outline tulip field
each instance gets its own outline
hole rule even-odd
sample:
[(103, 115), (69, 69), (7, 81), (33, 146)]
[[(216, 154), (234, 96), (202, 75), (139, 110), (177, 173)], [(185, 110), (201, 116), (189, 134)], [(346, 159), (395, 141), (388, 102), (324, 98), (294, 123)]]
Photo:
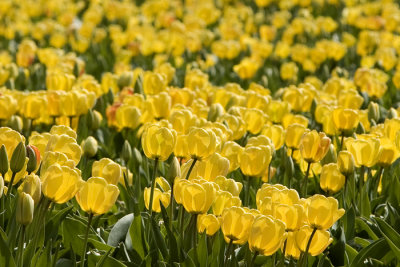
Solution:
[(257, 267), (400, 266), (400, 2), (392, 0), (42, 0), (0, 0), (0, 267), (115, 267), (146, 266)]

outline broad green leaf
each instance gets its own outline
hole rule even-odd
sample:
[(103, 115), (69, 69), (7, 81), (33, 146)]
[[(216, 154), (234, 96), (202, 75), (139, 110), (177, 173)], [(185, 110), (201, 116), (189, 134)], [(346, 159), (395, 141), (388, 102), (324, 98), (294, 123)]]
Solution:
[(350, 245), (346, 244), (345, 250), (346, 248), (346, 254), (348, 258), (349, 263), (347, 265), (352, 262), (357, 255), (358, 254), (357, 250), (356, 250), (352, 247)]
[(168, 215), (166, 209), (165, 211), (165, 207), (161, 204), (160, 206), (162, 211), (161, 214), (162, 214), (166, 230), (169, 243), (170, 263), (176, 262), (180, 262), (180, 249), (176, 240), (175, 236), (171, 230), (170, 228)]
[(123, 217), (119, 220), (117, 222), (112, 228), (108, 237), (107, 244), (114, 247), (117, 247), (120, 242), (125, 240), (125, 238), (128, 232), (134, 218), (133, 214), (128, 214)]
[(71, 259), (61, 258), (56, 262), (56, 263), (55, 267), (74, 267), (74, 264), (72, 260)]
[[(110, 256), (107, 256), (103, 263), (102, 267), (127, 267), (127, 265), (126, 265), (120, 261)], [(89, 254), (88, 259), (88, 266), (91, 267), (96, 267), (98, 262), (101, 260), (102, 256), (100, 256), (93, 254)]]
[(140, 255), (141, 259), (144, 259), (145, 255), (145, 252), (143, 234), (142, 218), (139, 213), (139, 215), (135, 216), (130, 226), (128, 235), (127, 236), (127, 240), (129, 237), (130, 241), (125, 243), (127, 243), (131, 242), (130, 243), (131, 246), (130, 247), (128, 243), (127, 247), (128, 249), (131, 247), (133, 249)]
[(390, 225), (383, 220), (377, 217), (373, 219), (377, 222), (378, 226), (387, 242), (392, 250), (396, 255), (399, 260), (400, 258), (400, 234), (395, 231)]
[(364, 261), (368, 258), (372, 258), (381, 259), (389, 250), (390, 252), (390, 248), (387, 242), (384, 238), (380, 238), (361, 250), (351, 263), (350, 267), (355, 267), (364, 266)]
[(61, 223), (72, 209), (73, 208), (72, 204), (71, 206), (65, 208), (59, 211), (54, 215), (53, 215), (47, 223), (45, 227), (45, 242), (51, 238), (56, 239), (58, 233), (59, 227)]
[(166, 245), (164, 236), (161, 234), (160, 229), (160, 228), (154, 218), (155, 217), (150, 217), (151, 227), (151, 232), (156, 243), (155, 244), (161, 253), (164, 259), (167, 259), (169, 254)]
[(69, 247), (71, 245), (74, 249), (74, 251), (78, 251), (79, 252), (83, 250), (83, 240), (80, 238), (76, 238), (79, 236), (84, 236), (86, 230), (86, 226), (82, 221), (75, 219), (71, 217), (68, 217), (63, 220), (62, 227), (62, 233), (64, 245), (65, 247)]
[(378, 237), (375, 233), (368, 225), (365, 221), (358, 217), (356, 219), (356, 226), (359, 230), (363, 230), (367, 232), (371, 239), (376, 240), (378, 239)]

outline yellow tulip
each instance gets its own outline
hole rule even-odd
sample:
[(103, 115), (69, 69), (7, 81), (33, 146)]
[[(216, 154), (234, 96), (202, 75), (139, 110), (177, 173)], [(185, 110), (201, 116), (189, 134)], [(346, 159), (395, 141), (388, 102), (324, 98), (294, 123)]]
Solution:
[[(301, 252), (298, 247), (296, 243), (296, 235), (297, 231), (295, 232), (288, 232), (287, 238), (286, 241), (286, 245), (285, 256), (288, 257), (293, 257), (293, 258), (298, 260), (300, 257)], [(283, 249), (283, 246), (280, 248)]]
[(228, 127), (232, 132), (231, 140), (237, 140), (243, 137), (246, 132), (246, 124), (244, 120), (240, 117), (229, 114), (226, 113), (218, 118), (217, 121), (223, 123), (228, 126)]
[(297, 114), (295, 115), (291, 113), (286, 113), (282, 120), (282, 125), (286, 130), (290, 125), (295, 124), (299, 124), (305, 126), (303, 127), (307, 127), (309, 123), (308, 119), (304, 116)]
[(274, 254), (282, 245), (287, 235), (285, 231), (285, 225), (282, 221), (274, 219), (269, 216), (259, 216), (255, 218), (250, 231), (248, 241), (250, 250), (253, 252), (257, 252), (263, 255), (268, 256)]
[(247, 176), (261, 177), (269, 165), (272, 157), (272, 151), (271, 147), (267, 146), (260, 146), (256, 147), (250, 146), (252, 147), (246, 147), (243, 151), (239, 156), (239, 160), (240, 168), (243, 174)]
[(267, 111), (266, 114), (268, 115), (272, 122), (277, 123), (281, 123), (283, 118), (286, 114), (290, 112), (290, 107), (289, 103), (283, 101), (273, 100), (272, 100), (267, 107)]
[(191, 182), (185, 179), (177, 178), (176, 178), (173, 185), (173, 191), (175, 200), (178, 204), (182, 204), (183, 200), (183, 190), (185, 186), (191, 184)]
[(66, 155), (60, 152), (56, 152), (48, 151), (49, 152), (45, 152), (43, 158), (42, 163), (40, 169), (40, 173), (43, 174), (46, 172), (49, 167), (55, 164), (57, 164), (61, 166), (65, 166), (70, 168), (74, 168), (75, 166), (75, 162), (71, 160), (68, 159)]
[(168, 118), (170, 113), (171, 105), (171, 97), (166, 92), (162, 92), (162, 93), (149, 97), (146, 101), (147, 105), (147, 109), (150, 113), (153, 118), (157, 119)]
[(181, 134), (185, 134), (188, 132), (189, 128), (195, 126), (197, 122), (197, 119), (195, 115), (189, 110), (183, 109), (185, 110), (174, 110), (170, 115), (168, 120), (171, 123), (174, 130)]
[(21, 142), (25, 143), (25, 137), (20, 134), (19, 132), (15, 131), (10, 128), (6, 127), (1, 127), (0, 130), (0, 144), (4, 144), (7, 152), (8, 159), (10, 160), (13, 153), (18, 144)]
[(67, 135), (72, 138), (76, 140), (77, 138), (77, 133), (70, 127), (63, 125), (54, 125), (50, 130), (50, 134), (55, 135), (63, 135), (63, 134)]
[(250, 133), (254, 134), (258, 134), (267, 121), (268, 117), (268, 116), (261, 111), (261, 110), (253, 108), (249, 108), (245, 110), (243, 118), (246, 123), (247, 129)]
[(78, 145), (75, 139), (71, 137), (64, 134), (60, 135), (52, 135), (49, 139), (48, 143), (45, 150), (45, 153), (49, 151), (58, 152), (62, 153), (66, 155), (68, 159), (73, 160), (76, 166), (79, 162), (81, 157), (82, 151), (81, 147)]
[(241, 245), (248, 241), (251, 227), (255, 217), (253, 214), (246, 212), (243, 208), (237, 207), (233, 207), (224, 210), (222, 216), (221, 229), (223, 233), (226, 242), (231, 242), (231, 240), (233, 244), (239, 244)]
[(154, 95), (159, 93), (165, 90), (167, 85), (167, 81), (166, 76), (163, 75), (158, 73), (154, 73), (149, 71), (144, 72), (143, 81), (143, 89), (145, 94), (148, 95)]
[(115, 122), (118, 128), (121, 130), (124, 128), (135, 129), (139, 126), (140, 122), (141, 112), (137, 107), (123, 104), (116, 110), (115, 118)]
[(320, 185), (322, 189), (323, 190), (329, 194), (333, 194), (340, 191), (343, 187), (345, 183), (345, 176), (340, 172), (338, 164), (334, 163), (330, 163), (323, 166), (321, 171), (320, 178)]
[(165, 127), (161, 127), (155, 124), (153, 124), (145, 130), (142, 136), (142, 144), (143, 150), (146, 156), (151, 159), (158, 159), (162, 161), (166, 161), (172, 152), (175, 146), (176, 138), (176, 132)]
[(229, 160), (229, 171), (227, 172), (231, 172), (239, 168), (239, 156), (242, 152), (245, 149), (239, 145), (235, 142), (231, 141), (228, 141), (223, 144), (221, 151), (221, 155)]
[(64, 203), (68, 201), (73, 198), (79, 189), (81, 185), (82, 181), (81, 177), (81, 173), (79, 169), (62, 166), (56, 164), (47, 168), (46, 172), (41, 174), (42, 190), (43, 194), (48, 198), (54, 202), (60, 204)]
[(197, 159), (201, 160), (206, 158), (213, 154), (217, 148), (217, 138), (214, 132), (210, 130), (206, 129), (198, 128), (193, 128), (189, 132), (187, 137), (188, 147), (188, 153), (193, 159)]
[(249, 138), (246, 144), (246, 147), (256, 146), (254, 147), (261, 146), (269, 146), (274, 152), (274, 145), (271, 139), (270, 138), (263, 135), (257, 135), (259, 136)]
[(305, 215), (309, 225), (320, 230), (324, 230), (328, 229), (338, 220), (344, 215), (345, 211), (344, 209), (338, 209), (338, 202), (335, 198), (331, 197), (327, 197), (317, 194), (311, 197), (306, 200), (306, 204)]
[(295, 149), (299, 149), (300, 143), (300, 141), (306, 129), (307, 128), (302, 125), (298, 124), (293, 124), (289, 126), (286, 129), (285, 143), (288, 148)]
[[(330, 244), (333, 240), (330, 236), (329, 232), (325, 230), (316, 230), (316, 231), (310, 244), (309, 248), (308, 253), (313, 256), (316, 256), (322, 253)], [(303, 226), (301, 229), (295, 232), (295, 237), (296, 243), (299, 249), (303, 252), (305, 252), (313, 230), (310, 226)]]
[(117, 185), (120, 180), (123, 180), (123, 176), (122, 167), (118, 164), (108, 158), (103, 158), (99, 161), (95, 161), (92, 166), (92, 176), (95, 177), (100, 177), (104, 178), (107, 182), (107, 183)]
[(380, 143), (379, 139), (374, 138), (360, 139), (349, 138), (345, 140), (345, 145), (347, 149), (353, 156), (357, 167), (362, 166), (371, 167), (375, 165), (380, 155)]
[[(221, 175), (224, 176), (228, 173), (229, 169), (229, 160), (217, 153), (214, 154), (207, 158), (206, 160), (198, 162), (195, 164), (190, 174), (189, 179), (190, 180), (194, 179), (198, 177), (201, 177), (206, 180), (210, 181), (214, 181), (216, 177)], [(186, 177), (191, 166), (193, 162), (193, 159), (191, 159), (182, 166), (182, 177)]]
[(119, 194), (119, 190), (117, 186), (108, 183), (104, 178), (98, 177), (90, 177), (87, 181), (83, 183), (79, 190), (76, 194), (76, 199), (82, 210), (88, 213), (95, 215), (100, 215), (106, 213), (113, 206), (117, 199)]
[[(169, 206), (170, 202), (170, 191), (166, 192), (162, 192), (159, 188), (155, 188), (154, 191), (153, 199), (152, 208), (153, 211), (158, 213), (161, 212), (161, 208), (160, 204), (161, 204), (166, 208)], [(147, 187), (144, 190), (144, 200), (146, 208), (149, 210), (149, 205), (150, 200), (151, 188)]]
[[(293, 231), (298, 229), (303, 225), (305, 224), (304, 217), (304, 209), (302, 205), (296, 204), (292, 205), (282, 204), (278, 204), (273, 206), (273, 217), (285, 223), (285, 229), (288, 231)], [(278, 203), (280, 202), (275, 202)]]
[(38, 204), (41, 197), (41, 182), (40, 177), (34, 174), (29, 174), (31, 175), (27, 175), (22, 183), (19, 188), (19, 191), (22, 192), (26, 193), (30, 195), (34, 201), (35, 205)]
[(377, 160), (377, 165), (381, 166), (386, 167), (390, 166), (399, 156), (399, 153), (394, 143), (390, 139), (386, 138), (381, 138), (380, 140), (381, 146), (380, 151), (381, 151), (379, 156)]
[(17, 110), (18, 106), (16, 105), (18, 104), (15, 98), (10, 95), (6, 95), (4, 94), (0, 95), (0, 119), (3, 120), (7, 120), (11, 118), (11, 116), (15, 114)]
[(226, 191), (230, 193), (234, 196), (239, 196), (240, 193), (243, 187), (243, 184), (232, 179), (229, 179), (223, 176), (217, 176), (214, 182), (219, 186), (222, 191)]
[(261, 133), (271, 139), (273, 143), (276, 150), (278, 150), (284, 145), (285, 139), (285, 131), (282, 126), (278, 125), (272, 125), (264, 128)]
[(176, 142), (173, 153), (178, 158), (187, 158), (189, 157), (188, 152), (188, 148), (187, 135), (178, 134), (176, 137)]
[(197, 229), (199, 233), (204, 233), (205, 231), (208, 236), (213, 236), (220, 228), (221, 221), (221, 217), (216, 217), (215, 215), (211, 214), (200, 214), (197, 218)]
[(340, 131), (348, 131), (352, 130), (356, 128), (359, 122), (359, 118), (358, 113), (354, 110), (350, 109), (338, 108), (337, 108), (332, 111), (332, 116), (335, 127)]
[(318, 132), (314, 130), (309, 132), (305, 132), (300, 141), (299, 149), (301, 153), (302, 158), (309, 163), (318, 162), (325, 156), (328, 151), (331, 142), (330, 138), (323, 133), (322, 132), (318, 133)]
[(288, 102), (293, 110), (299, 112), (306, 112), (310, 110), (313, 98), (314, 98), (313, 93), (309, 90), (301, 88), (298, 88), (294, 86), (291, 86), (284, 90), (283, 97), (282, 96), (283, 101)]
[(386, 119), (384, 123), (384, 127), (383, 132), (384, 130), (384, 135), (391, 140), (394, 141), (396, 140), (396, 135), (400, 130), (400, 118), (394, 118), (392, 119)]
[(354, 173), (355, 167), (355, 163), (353, 155), (348, 151), (340, 151), (337, 158), (337, 161), (340, 172), (346, 176), (351, 174)]
[(210, 182), (206, 182), (201, 184), (195, 183), (191, 183), (183, 186), (181, 194), (182, 194), (182, 204), (186, 211), (193, 214), (200, 214), (207, 213), (215, 199), (215, 188)]
[(216, 193), (215, 199), (213, 205), (212, 203), (213, 214), (217, 216), (221, 215), (224, 209), (232, 207), (240, 207), (241, 205), (241, 201), (239, 197), (238, 196), (234, 196), (230, 193), (226, 191), (221, 191)]

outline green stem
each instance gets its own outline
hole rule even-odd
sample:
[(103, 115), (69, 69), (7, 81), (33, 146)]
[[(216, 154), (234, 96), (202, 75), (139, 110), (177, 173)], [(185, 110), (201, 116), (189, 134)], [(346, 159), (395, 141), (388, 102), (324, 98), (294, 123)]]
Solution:
[(271, 161), (268, 166), (268, 183), (271, 183), (272, 185), (271, 176), (271, 169), (272, 161)]
[(359, 199), (360, 201), (360, 206), (359, 206), (361, 209), (362, 205), (361, 205), (363, 200), (362, 197), (363, 196), (362, 191), (364, 179), (365, 167), (363, 166), (361, 166), (360, 171), (359, 182), (358, 180), (359, 192), (358, 192), (360, 195)]
[(284, 266), (285, 258), (286, 249), (287, 245), (287, 239), (285, 239), (283, 248), (282, 253), (282, 259), (279, 265), (280, 266)]
[(9, 185), (6, 196), (6, 205), (8, 205), (8, 200), (10, 199), (13, 187), (13, 184), (15, 179), (16, 173), (12, 172), (12, 175), (10, 180)]
[(306, 169), (305, 179), (303, 185), (303, 187), (304, 195), (302, 196), (306, 197), (307, 195), (307, 191), (308, 179), (311, 166), (312, 163), (310, 162), (308, 162), (307, 171)]
[(250, 263), (249, 267), (253, 267), (257, 256), (258, 256), (259, 252), (257, 251), (256, 251), (253, 256)]
[(169, 221), (171, 232), (173, 228), (173, 226), (172, 226), (174, 211), (174, 197), (173, 192), (174, 194), (173, 188), (174, 184), (172, 182), (171, 186), (171, 190), (170, 203), (170, 216)]
[(197, 222), (198, 214), (193, 214), (192, 216), (194, 225), (192, 230), (193, 238), (193, 245), (194, 251), (195, 263), (198, 264), (199, 264), (198, 254), (197, 249)]
[(25, 266), (23, 264), (23, 254), (24, 246), (25, 234), (26, 226), (24, 225), (22, 225), (21, 230), (19, 244), (18, 251), (19, 255), (18, 260), (19, 258), (19, 266), (21, 267)]
[(228, 259), (229, 261), (231, 247), (233, 246), (233, 241), (231, 238), (229, 244), (225, 253), (224, 266), (228, 266)]
[(245, 206), (248, 206), (249, 205), (250, 197), (250, 177), (248, 176), (244, 176), (244, 179), (247, 179), (246, 196), (245, 194)]
[(313, 238), (317, 230), (317, 228), (313, 228), (313, 229), (312, 233), (308, 241), (307, 246), (305, 252), (301, 261), (301, 265), (299, 266), (303, 266), (303, 262), (304, 262), (304, 266), (307, 266), (308, 256), (308, 252)]
[(88, 236), (91, 224), (93, 218), (93, 214), (91, 213), (89, 213), (87, 226), (84, 239), (84, 246), (81, 258), (81, 267), (84, 267), (85, 261), (86, 252), (87, 246)]
[(197, 158), (193, 158), (193, 161), (186, 176), (186, 180), (188, 180), (193, 169), (195, 164), (196, 164), (197, 160), (198, 160)]
[(344, 136), (344, 132), (343, 130), (341, 137), (340, 150), (339, 149), (338, 153), (342, 150), (343, 150)]
[(149, 205), (150, 215), (152, 218), (153, 214), (153, 209), (152, 209), (154, 193), (155, 183), (156, 176), (158, 164), (158, 158), (156, 158), (154, 162), (154, 166), (153, 175), (151, 183), (151, 189)]

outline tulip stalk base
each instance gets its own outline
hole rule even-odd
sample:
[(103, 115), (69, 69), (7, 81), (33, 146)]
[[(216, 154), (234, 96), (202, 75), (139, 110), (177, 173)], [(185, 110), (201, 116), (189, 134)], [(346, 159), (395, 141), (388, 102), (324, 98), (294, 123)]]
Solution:
[(302, 196), (306, 197), (307, 195), (308, 180), (309, 174), (311, 168), (311, 164), (313, 163), (309, 162), (308, 163), (308, 164), (305, 176), (303, 185), (301, 186), (303, 186), (303, 190), (302, 190), (304, 193), (304, 195)]
[(308, 252), (311, 245), (311, 243), (315, 234), (317, 230), (317, 228), (313, 228), (313, 230), (307, 244), (306, 249), (304, 253), (300, 259), (299, 267), (307, 266), (308, 256)]
[(26, 227), (27, 226), (23, 225), (21, 227), (20, 239), (19, 242), (18, 251), (19, 257), (18, 255), (19, 265), (17, 266), (23, 267), (23, 255), (24, 247), (25, 233)]
[(85, 259), (87, 246), (88, 236), (91, 224), (93, 218), (93, 214), (91, 212), (88, 217), (88, 221), (86, 230), (84, 240), (84, 247), (81, 258), (81, 267), (84, 267), (85, 263)]

